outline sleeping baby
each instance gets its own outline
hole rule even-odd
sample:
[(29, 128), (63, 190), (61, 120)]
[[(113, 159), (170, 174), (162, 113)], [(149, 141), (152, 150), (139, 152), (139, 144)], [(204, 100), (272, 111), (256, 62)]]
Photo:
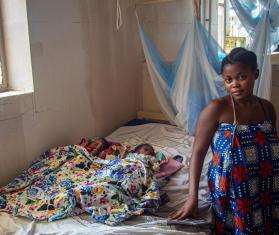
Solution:
[(133, 152), (145, 155), (147, 157), (156, 157), (156, 159), (159, 163), (159, 168), (157, 173), (155, 174), (157, 178), (169, 177), (170, 176), (177, 171), (182, 168), (183, 164), (182, 166), (183, 157), (179, 155), (174, 156), (173, 158), (169, 156), (164, 156), (166, 155), (159, 151), (156, 154), (154, 148), (149, 144), (145, 143), (139, 145), (135, 148)]
[(179, 155), (173, 157), (167, 156), (160, 151), (159, 150), (156, 154), (154, 148), (150, 144), (146, 143), (140, 144), (133, 149), (128, 145), (120, 143), (107, 141), (105, 138), (98, 138), (93, 140), (87, 139), (82, 139), (80, 145), (84, 146), (88, 152), (92, 155), (102, 159), (111, 160), (115, 158), (115, 157), (126, 158), (127, 154), (131, 153), (135, 153), (142, 154), (146, 156), (151, 158), (156, 156), (157, 164), (159, 163), (160, 166), (159, 173), (155, 175), (160, 178), (160, 177), (164, 177), (169, 176), (173, 173), (180, 169), (182, 166), (183, 157)]

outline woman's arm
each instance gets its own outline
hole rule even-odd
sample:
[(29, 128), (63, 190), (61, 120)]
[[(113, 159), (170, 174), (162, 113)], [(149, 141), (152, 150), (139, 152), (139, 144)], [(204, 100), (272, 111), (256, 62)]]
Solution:
[(276, 130), (276, 112), (273, 105), (270, 101), (264, 99), (260, 99), (262, 100), (264, 105), (264, 109), (267, 110), (268, 117), (265, 118), (269, 118), (272, 123), (273, 126)]
[(201, 114), (198, 121), (193, 149), (191, 157), (190, 168), (190, 176), (189, 197), (183, 207), (178, 211), (171, 214), (170, 217), (172, 219), (183, 219), (189, 216), (195, 216), (197, 212), (198, 204), (198, 194), (199, 182), (202, 168), (205, 156), (208, 150), (210, 144), (219, 122), (220, 104), (220, 100), (215, 100), (204, 109)]
[(271, 118), (272, 124), (276, 130), (276, 112), (272, 103), (269, 102), (269, 111), (271, 115)]

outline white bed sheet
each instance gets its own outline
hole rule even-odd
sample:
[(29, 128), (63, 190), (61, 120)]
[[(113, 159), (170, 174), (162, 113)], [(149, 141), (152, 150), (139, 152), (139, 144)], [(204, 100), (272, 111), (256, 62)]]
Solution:
[(167, 192), (170, 200), (167, 204), (161, 207), (156, 216), (144, 216), (136, 217), (126, 222), (119, 226), (113, 227), (92, 222), (89, 216), (85, 215), (65, 219), (50, 223), (44, 222), (36, 222), (23, 218), (13, 217), (5, 213), (0, 213), (0, 235), (17, 234), (29, 235), (34, 234), (39, 235), (51, 235), (58, 234), (62, 235), (95, 234), (189, 234), (210, 234), (209, 228), (212, 224), (213, 218), (208, 200), (207, 173), (208, 161), (210, 158), (210, 152), (207, 154), (201, 177), (199, 193), (199, 207), (201, 218), (197, 219), (189, 219), (182, 221), (169, 221), (165, 218), (172, 210), (177, 209), (185, 202), (188, 194), (188, 190), (189, 166), (193, 137), (186, 135), (184, 131), (174, 126), (163, 124), (147, 124), (135, 126), (127, 126), (119, 128), (106, 138), (112, 141), (116, 141), (129, 144), (133, 146), (143, 143), (150, 143), (156, 150), (160, 150), (168, 154), (173, 156), (178, 154), (184, 157), (184, 166), (181, 170), (171, 177), (170, 182), (162, 189)]

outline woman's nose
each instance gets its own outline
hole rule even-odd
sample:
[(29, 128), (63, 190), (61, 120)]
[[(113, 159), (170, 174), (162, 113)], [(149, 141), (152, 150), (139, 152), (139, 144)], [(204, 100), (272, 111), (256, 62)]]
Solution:
[(240, 87), (240, 85), (238, 81), (236, 80), (234, 80), (232, 84), (232, 87)]

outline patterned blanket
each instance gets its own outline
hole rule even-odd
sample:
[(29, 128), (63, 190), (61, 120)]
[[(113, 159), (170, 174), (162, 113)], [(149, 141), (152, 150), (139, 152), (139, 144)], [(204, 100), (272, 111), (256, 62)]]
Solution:
[(157, 209), (160, 203), (160, 197), (158, 185), (154, 173), (159, 165), (155, 158), (141, 154), (131, 153), (126, 154), (125, 158), (122, 158), (117, 151), (113, 158), (110, 150), (110, 159), (103, 159), (92, 155), (83, 145), (70, 145), (68, 146), (54, 148), (44, 153), (42, 157), (31, 165), (27, 170), (17, 177), (5, 187), (0, 188), (0, 211), (4, 211), (14, 215), (27, 217), (33, 220), (45, 220), (52, 221), (79, 214), (86, 212), (90, 214), (95, 221), (111, 225), (115, 225), (135, 215), (139, 215), (147, 211), (153, 211)]

